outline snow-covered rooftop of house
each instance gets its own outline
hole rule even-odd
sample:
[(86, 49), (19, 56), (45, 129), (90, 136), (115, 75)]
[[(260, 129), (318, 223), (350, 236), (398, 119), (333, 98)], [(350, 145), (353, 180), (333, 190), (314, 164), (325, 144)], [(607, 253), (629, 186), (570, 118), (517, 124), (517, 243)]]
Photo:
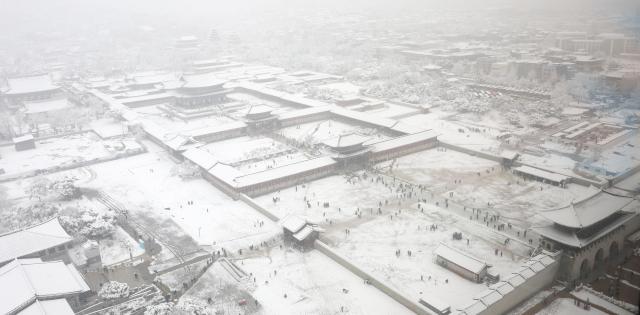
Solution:
[(538, 272), (544, 269), (547, 266), (542, 263), (538, 261), (532, 260), (525, 262), (525, 264), (523, 264), (535, 272)]
[(296, 233), (300, 231), (304, 228), (307, 223), (306, 220), (305, 220), (298, 216), (293, 215), (289, 215), (281, 220), (280, 224), (281, 224), (283, 228), (293, 233)]
[(184, 146), (190, 143), (190, 138), (182, 135), (170, 134), (166, 134), (163, 138), (163, 143), (173, 150), (178, 151), (184, 149)]
[(512, 273), (521, 275), (523, 278), (528, 279), (534, 276), (535, 274), (534, 270), (526, 266), (522, 266)]
[(514, 290), (514, 286), (509, 283), (504, 281), (500, 281), (500, 282), (494, 284), (489, 287), (490, 289), (498, 291), (500, 294), (504, 295)]
[(43, 250), (63, 244), (72, 240), (72, 237), (66, 233), (60, 224), (57, 217), (44, 222), (24, 229), (15, 231), (0, 235), (0, 263), (4, 262)]
[(51, 78), (47, 75), (35, 75), (33, 76), (26, 76), (22, 77), (10, 78), (7, 81), (9, 89), (4, 94), (10, 95), (32, 93), (42, 92), (55, 90), (60, 88), (52, 82)]
[(360, 112), (355, 111), (338, 107), (334, 107), (331, 111), (335, 114), (341, 116), (361, 122), (379, 127), (386, 128), (392, 128), (396, 124), (396, 120), (385, 118), (381, 118)]
[(525, 165), (517, 167), (512, 169), (518, 172), (541, 178), (554, 182), (561, 182), (566, 181), (569, 177), (560, 174), (554, 173), (536, 168)]
[(218, 78), (214, 75), (206, 73), (204, 74), (195, 74), (183, 75), (182, 80), (186, 83), (181, 87), (186, 88), (197, 88), (210, 87), (220, 85), (222, 85), (227, 82)]
[(25, 110), (26, 108), (25, 114), (34, 114), (55, 111), (73, 107), (73, 105), (65, 98), (61, 99), (47, 100), (37, 101), (24, 102)]
[(242, 173), (233, 167), (229, 165), (220, 162), (216, 162), (213, 167), (211, 167), (208, 171), (209, 174), (223, 181), (230, 186), (235, 187), (236, 185), (235, 179), (242, 175)]
[(137, 73), (133, 74), (132, 79), (136, 84), (153, 84), (166, 82), (176, 80), (176, 74), (172, 73), (162, 72), (145, 72), (143, 73)]
[(482, 301), (484, 305), (489, 305), (496, 302), (502, 298), (502, 294), (500, 292), (493, 290), (486, 290), (480, 294), (474, 298), (474, 299)]
[(505, 150), (500, 153), (500, 157), (504, 158), (502, 159), (512, 160), (516, 159), (518, 157), (519, 153), (515, 151), (507, 150)]
[(312, 226), (307, 225), (299, 231), (293, 235), (294, 238), (299, 241), (303, 241), (304, 240), (312, 234), (314, 230)]
[(422, 127), (410, 124), (400, 121), (396, 122), (391, 128), (394, 132), (395, 131), (405, 134), (413, 134), (421, 132), (427, 130), (427, 128), (422, 128)]
[(441, 245), (436, 249), (435, 254), (453, 263), (474, 273), (478, 274), (484, 269), (488, 267), (486, 263), (465, 253), (441, 243)]
[[(474, 302), (471, 303), (466, 313), (470, 314), (481, 308), (477, 303), (479, 301), (483, 306), (488, 307), (502, 299), (507, 294), (514, 290), (518, 286), (524, 283), (525, 280), (533, 276), (538, 272), (544, 269), (552, 263), (556, 261), (545, 253), (542, 253), (528, 260), (519, 268), (504, 280), (492, 285), (486, 290), (474, 297)], [(543, 260), (550, 263), (545, 265), (539, 261)], [(466, 310), (467, 308), (465, 308), (460, 311)]]
[(635, 213), (625, 213), (605, 226), (601, 228), (595, 233), (585, 237), (580, 237), (576, 232), (576, 230), (560, 229), (552, 225), (534, 227), (531, 229), (543, 236), (563, 244), (577, 248), (581, 248), (586, 246), (620, 226), (624, 224), (639, 214)]
[(229, 131), (237, 129), (241, 129), (247, 127), (246, 123), (239, 121), (235, 121), (233, 122), (227, 123), (220, 125), (216, 125), (200, 128), (189, 130), (185, 133), (192, 137), (197, 137), (211, 135), (218, 133)]
[(353, 133), (351, 134), (342, 135), (335, 137), (326, 140), (322, 143), (332, 148), (340, 148), (349, 147), (357, 145), (360, 145), (369, 140), (369, 138), (358, 134)]
[(640, 192), (640, 171), (639, 171), (630, 176), (614, 185), (615, 188), (623, 189), (623, 190), (635, 192)]
[(615, 195), (606, 191), (595, 190), (592, 194), (581, 200), (564, 207), (556, 209), (540, 211), (540, 215), (560, 225), (572, 228), (585, 228), (599, 222), (604, 219), (621, 210), (633, 201), (633, 198), (623, 196)]
[(403, 136), (391, 139), (378, 142), (372, 145), (373, 146), (372, 151), (375, 152), (379, 152), (393, 149), (413, 144), (418, 142), (437, 138), (438, 134), (434, 131), (430, 130), (428, 130), (417, 133)]
[(36, 300), (35, 302), (18, 313), (17, 315), (71, 315), (75, 314), (66, 299), (62, 298), (61, 299), (47, 300), (40, 301)]
[(271, 113), (274, 109), (275, 108), (266, 105), (260, 104), (256, 105), (251, 105), (248, 110), (247, 109), (246, 115), (257, 115)]
[(0, 305), (0, 313), (6, 314), (29, 305), (39, 299), (53, 299), (61, 297), (66, 297), (71, 294), (77, 294), (89, 291), (90, 289), (83, 278), (72, 264), (66, 265), (63, 261), (45, 262), (39, 259), (17, 259), (0, 268), (0, 295), (3, 301)]
[(320, 157), (279, 167), (270, 169), (260, 172), (246, 175), (235, 178), (235, 181), (239, 187), (245, 187), (285, 177), (299, 174), (307, 171), (336, 164), (337, 162), (330, 157)]
[(515, 287), (525, 282), (525, 278), (518, 274), (512, 274), (511, 276), (507, 277), (506, 277), (505, 281), (509, 283), (511, 285)]
[(214, 166), (218, 162), (216, 158), (212, 154), (207, 151), (200, 148), (192, 148), (185, 151), (182, 155), (188, 160), (192, 162), (202, 168), (208, 170)]
[(541, 263), (546, 266), (548, 266), (554, 263), (555, 261), (554, 259), (547, 255), (543, 254), (539, 254), (530, 259), (532, 260), (530, 261), (536, 261)]
[(33, 140), (34, 138), (32, 134), (25, 134), (27, 135), (18, 136), (20, 137), (15, 137), (12, 139), (14, 143), (19, 143)]
[(172, 94), (164, 92), (160, 93), (151, 93), (147, 94), (128, 97), (124, 98), (120, 100), (122, 104), (127, 105), (131, 105), (136, 103), (152, 101), (156, 101), (159, 103), (164, 100), (168, 100), (173, 97), (174, 97), (173, 94)]
[(482, 301), (478, 300), (474, 300), (474, 301), (464, 307), (460, 309), (459, 308), (460, 314), (470, 315), (474, 315), (478, 314), (486, 309), (486, 307)]
[(319, 106), (317, 107), (312, 107), (298, 110), (290, 111), (285, 112), (278, 115), (281, 121), (282, 120), (292, 119), (296, 118), (309, 116), (322, 113), (329, 112), (331, 108), (331, 106)]

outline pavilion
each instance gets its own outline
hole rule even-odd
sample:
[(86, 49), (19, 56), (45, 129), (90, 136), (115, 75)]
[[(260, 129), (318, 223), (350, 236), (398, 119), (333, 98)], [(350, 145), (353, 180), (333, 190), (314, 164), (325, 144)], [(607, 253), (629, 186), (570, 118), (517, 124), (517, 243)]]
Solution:
[(640, 218), (637, 213), (640, 207), (639, 201), (629, 196), (616, 194), (605, 190), (595, 190), (587, 197), (560, 208), (540, 211), (540, 215), (551, 223), (531, 228), (541, 236), (541, 246), (545, 249), (551, 251), (563, 251), (560, 276), (562, 280), (569, 281), (584, 280), (604, 270), (607, 264), (612, 261), (616, 261), (621, 257), (625, 237), (638, 229), (640, 225)]

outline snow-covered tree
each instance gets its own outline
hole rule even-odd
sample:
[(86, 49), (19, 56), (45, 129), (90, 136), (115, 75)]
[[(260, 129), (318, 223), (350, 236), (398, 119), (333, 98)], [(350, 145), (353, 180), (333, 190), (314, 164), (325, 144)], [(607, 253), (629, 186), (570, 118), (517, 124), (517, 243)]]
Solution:
[(32, 198), (34, 197), (39, 198), (46, 197), (49, 192), (49, 188), (51, 181), (43, 175), (39, 175), (32, 180), (26, 190), (26, 193)]
[(81, 194), (79, 189), (75, 185), (75, 180), (70, 178), (66, 178), (61, 180), (56, 181), (50, 184), (50, 190), (54, 192), (63, 199), (68, 200), (80, 197)]
[(166, 303), (162, 303), (155, 305), (150, 306), (146, 308), (144, 315), (171, 315), (175, 314), (175, 304), (171, 302), (164, 302)]
[(116, 220), (116, 212), (109, 210), (99, 212), (93, 209), (86, 209), (70, 210), (68, 214), (60, 216), (60, 222), (67, 232), (72, 234), (72, 235), (85, 237), (89, 239), (99, 239), (107, 237), (112, 233), (115, 228)]
[(191, 162), (186, 160), (174, 166), (171, 168), (170, 173), (174, 176), (178, 176), (182, 178), (195, 177), (201, 174), (200, 173), (198, 166)]
[(13, 230), (26, 227), (34, 224), (48, 220), (58, 215), (59, 211), (58, 207), (50, 203), (38, 203), (23, 207), (18, 207), (5, 209), (0, 212), (0, 225), (9, 230)]
[(110, 300), (115, 299), (124, 298), (129, 296), (129, 288), (128, 284), (115, 281), (109, 281), (103, 285), (98, 294), (99, 297), (103, 299)]
[(211, 309), (208, 306), (208, 305), (198, 300), (187, 298), (183, 298), (177, 303), (175, 308), (178, 314), (191, 315), (208, 315), (213, 313)]
[(169, 302), (163, 303), (148, 307), (143, 315), (209, 315), (214, 313), (212, 309), (205, 303), (195, 299), (187, 298), (183, 298), (176, 304)]

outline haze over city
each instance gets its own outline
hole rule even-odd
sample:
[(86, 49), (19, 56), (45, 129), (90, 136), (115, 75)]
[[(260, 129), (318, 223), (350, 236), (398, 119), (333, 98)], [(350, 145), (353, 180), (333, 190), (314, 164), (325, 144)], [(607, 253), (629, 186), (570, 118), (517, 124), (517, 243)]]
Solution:
[(153, 1), (93, 0), (0, 0), (0, 314), (108, 315), (339, 314), (495, 315), (638, 314), (640, 301), (640, 5), (637, 0), (324, 0)]

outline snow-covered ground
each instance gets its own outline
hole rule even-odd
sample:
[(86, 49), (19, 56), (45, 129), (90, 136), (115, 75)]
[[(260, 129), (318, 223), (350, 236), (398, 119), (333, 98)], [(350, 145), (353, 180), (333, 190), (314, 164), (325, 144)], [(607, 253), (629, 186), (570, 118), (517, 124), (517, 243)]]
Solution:
[(322, 85), (318, 86), (318, 88), (323, 89), (335, 90), (343, 94), (344, 95), (350, 95), (354, 96), (359, 94), (362, 87), (349, 82), (344, 81), (346, 82), (335, 82)]
[(202, 128), (227, 124), (236, 121), (228, 117), (212, 115), (200, 118), (184, 120), (170, 116), (155, 106), (148, 106), (137, 108), (135, 110), (143, 121), (149, 121), (154, 123), (165, 130), (168, 133), (176, 132), (175, 133), (199, 129)]
[(183, 267), (175, 269), (175, 270), (159, 275), (156, 279), (168, 287), (172, 290), (179, 291), (183, 289), (183, 284), (190, 283), (198, 278), (203, 269), (207, 267), (207, 260), (203, 260)]
[(252, 314), (259, 310), (261, 306), (256, 304), (251, 294), (255, 286), (252, 279), (246, 278), (241, 278), (233, 274), (232, 267), (222, 260), (218, 260), (212, 264), (196, 283), (180, 299), (196, 299), (208, 303), (209, 299), (215, 302), (213, 307), (218, 310), (223, 310), (231, 314)]
[(324, 120), (302, 124), (284, 128), (276, 132), (287, 138), (295, 140), (299, 142), (305, 142), (315, 144), (344, 134), (357, 133), (365, 135), (371, 135), (372, 140), (379, 140), (390, 139), (374, 129), (362, 127), (330, 119), (328, 120)]
[(567, 314), (582, 315), (601, 315), (608, 314), (594, 308), (587, 310), (582, 306), (578, 306), (574, 304), (574, 300), (569, 298), (558, 298), (552, 302), (545, 308), (536, 314), (543, 315), (563, 315)]
[(498, 151), (501, 143), (496, 138), (500, 131), (491, 129), (485, 132), (472, 132), (468, 128), (478, 128), (467, 123), (444, 120), (453, 113), (438, 111), (430, 112), (432, 113), (413, 115), (399, 120), (405, 122), (411, 125), (419, 126), (428, 129), (432, 129), (440, 134), (438, 138), (441, 141), (477, 150), (486, 151)]
[[(435, 263), (434, 251), (443, 243), (458, 249), (491, 265), (501, 275), (507, 275), (518, 267), (528, 253), (529, 248), (517, 242), (511, 242), (505, 246), (503, 236), (464, 218), (437, 207), (427, 205), (423, 211), (412, 209), (403, 209), (395, 215), (382, 215), (371, 218), (367, 216), (347, 226), (349, 234), (339, 230), (333, 230), (327, 236), (339, 252), (352, 259), (356, 264), (387, 282), (400, 291), (417, 299), (421, 296), (427, 296), (431, 299), (441, 300), (454, 308), (461, 307), (475, 296), (486, 289), (486, 285), (470, 281)], [(461, 232), (463, 236), (462, 240), (453, 240), (452, 235), (456, 232)], [(433, 225), (438, 225), (436, 230), (429, 229)], [(494, 255), (497, 248), (502, 254)], [(400, 249), (400, 255), (396, 256), (395, 251)]]
[(441, 196), (467, 207), (478, 208), (489, 208), (499, 213), (504, 217), (518, 221), (526, 227), (538, 210), (553, 208), (569, 204), (572, 200), (585, 195), (590, 190), (582, 185), (569, 184), (567, 188), (561, 188), (535, 181), (526, 181), (521, 177), (503, 169), (497, 162), (442, 148), (437, 148), (416, 153), (402, 157), (390, 162), (386, 162), (378, 165), (388, 174), (415, 184), (421, 184), (426, 185), (427, 189)]
[(62, 167), (71, 165), (82, 162), (105, 158), (131, 150), (141, 149), (140, 145), (132, 138), (128, 138), (115, 140), (101, 140), (94, 132), (88, 132), (84, 133), (40, 140), (36, 140), (36, 148), (23, 151), (16, 151), (13, 146), (4, 146), (0, 147), (0, 168), (4, 170), (8, 175), (55, 167)]
[[(485, 289), (485, 285), (472, 283), (433, 263), (433, 252), (442, 241), (487, 261), (501, 274), (507, 274), (516, 268), (529, 253), (530, 248), (517, 242), (511, 242), (505, 247), (504, 242), (506, 236), (477, 222), (443, 208), (430, 204), (421, 203), (422, 211), (417, 209), (417, 199), (404, 197), (392, 181), (384, 183), (378, 181), (375, 175), (360, 178), (340, 176), (329, 177), (256, 198), (256, 201), (280, 216), (295, 214), (321, 224), (326, 231), (325, 235), (341, 253), (351, 258), (359, 265), (393, 284), (396, 288), (417, 298), (421, 294), (433, 294), (453, 305), (460, 306)], [(453, 232), (463, 232), (463, 241), (452, 241)], [(438, 231), (431, 231), (427, 228), (433, 224), (438, 224)], [(495, 255), (495, 249), (503, 250), (503, 256)], [(399, 249), (403, 252), (399, 258), (393, 253)], [(412, 258), (407, 256), (407, 249), (413, 252)], [(464, 299), (458, 299), (459, 295), (464, 294)], [(466, 237), (471, 241), (467, 247)], [(355, 213), (360, 208), (360, 217)], [(350, 234), (346, 234), (345, 229), (350, 229)], [(328, 207), (324, 207), (325, 202), (329, 203)], [(274, 198), (280, 198), (274, 204)], [(380, 206), (381, 214), (377, 211)], [(448, 278), (449, 284), (444, 283)]]
[[(367, 114), (375, 117), (386, 118), (392, 118), (398, 116), (408, 115), (412, 113), (416, 113), (420, 110), (413, 107), (400, 105), (391, 103), (385, 103), (383, 108), (362, 111)], [(351, 109), (355, 109), (352, 106)]]
[(575, 172), (577, 162), (574, 160), (568, 157), (552, 153), (547, 154), (540, 156), (525, 153), (520, 156), (519, 159), (523, 164), (531, 165), (554, 172), (570, 176), (578, 177), (582, 177), (584, 176)]
[(339, 314), (343, 311), (348, 314), (413, 314), (412, 312), (372, 286), (365, 284), (363, 280), (316, 250), (302, 254), (296, 250), (274, 248), (265, 256), (260, 256), (235, 262), (248, 273), (254, 274), (256, 287), (253, 295), (263, 307), (264, 314)]
[[(227, 164), (266, 160), (273, 163), (273, 157), (283, 156), (286, 158), (279, 160), (288, 164), (298, 161), (300, 156), (295, 154), (298, 150), (281, 142), (263, 136), (255, 137), (244, 136), (216, 142), (209, 143), (200, 148), (211, 153), (218, 160)], [(298, 158), (292, 160), (292, 157)]]
[(129, 261), (131, 258), (135, 258), (141, 255), (145, 252), (142, 246), (120, 227), (117, 225), (114, 231), (110, 238), (99, 240), (100, 253), (102, 264), (105, 266), (109, 266)]
[[(586, 289), (577, 289), (571, 292), (571, 293), (580, 299), (587, 300), (591, 303), (601, 306), (617, 314), (622, 315), (632, 315), (634, 312), (628, 310), (607, 300), (604, 298), (593, 293), (593, 292)], [(639, 310), (637, 304), (635, 310)]]
[[(99, 164), (91, 167), (92, 179), (82, 185), (105, 191), (132, 211), (152, 214), (161, 218), (174, 220), (190, 236), (202, 245), (216, 244), (231, 250), (248, 247), (274, 237), (280, 232), (280, 228), (246, 204), (232, 199), (201, 178), (184, 180), (177, 176), (171, 174), (171, 168), (177, 163), (165, 152), (154, 144), (148, 143), (151, 152), (126, 159)], [(187, 201), (192, 201), (194, 205), (188, 205)]]
[[(369, 209), (377, 209), (380, 202), (384, 203), (386, 199), (393, 204), (397, 204), (398, 193), (381, 183), (373, 181), (371, 175), (367, 179), (344, 175), (337, 175), (315, 180), (305, 184), (287, 188), (276, 192), (256, 197), (255, 201), (267, 208), (279, 217), (284, 217), (291, 214), (304, 217), (311, 221), (325, 225), (329, 225), (329, 221), (336, 222), (348, 221), (358, 217), (355, 212), (358, 208), (369, 213)], [(329, 203), (327, 207), (323, 206), (325, 202)], [(280, 199), (274, 203), (274, 198)]]
[(251, 94), (234, 92), (226, 95), (229, 99), (246, 103), (246, 106), (238, 109), (231, 113), (233, 117), (238, 118), (243, 118), (247, 111), (250, 105), (266, 105), (273, 108), (272, 114), (279, 114), (296, 109), (286, 105), (272, 100), (268, 100)]

